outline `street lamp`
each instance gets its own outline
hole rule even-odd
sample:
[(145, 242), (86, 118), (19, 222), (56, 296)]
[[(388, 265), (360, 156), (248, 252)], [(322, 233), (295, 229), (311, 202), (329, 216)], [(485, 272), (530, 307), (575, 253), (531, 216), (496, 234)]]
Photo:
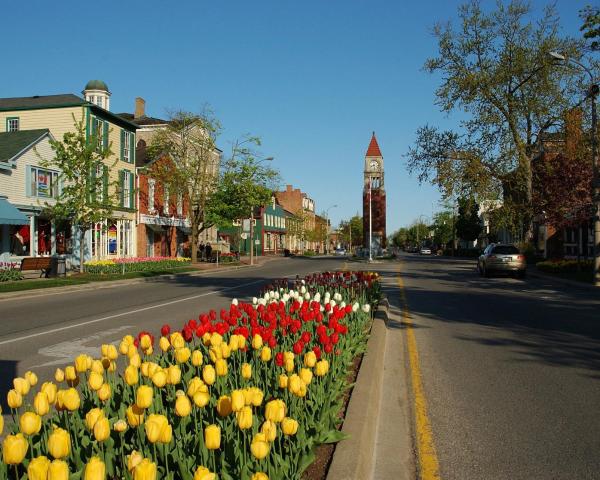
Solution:
[(597, 128), (597, 120), (596, 101), (599, 91), (599, 87), (589, 67), (572, 58), (568, 58), (557, 52), (552, 51), (548, 54), (555, 60), (565, 63), (569, 61), (578, 66), (588, 74), (590, 78), (590, 85), (586, 94), (591, 100), (591, 118), (593, 171), (592, 184), (592, 199), (594, 206), (594, 212), (593, 216), (594, 226), (594, 269), (593, 282), (595, 286), (600, 286), (600, 183), (599, 170)]

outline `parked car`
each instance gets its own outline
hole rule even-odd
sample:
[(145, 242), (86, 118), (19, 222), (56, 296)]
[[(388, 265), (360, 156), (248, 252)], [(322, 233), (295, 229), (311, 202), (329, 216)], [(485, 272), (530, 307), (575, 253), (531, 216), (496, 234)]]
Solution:
[(344, 256), (346, 255), (346, 251), (345, 248), (336, 248), (334, 252), (335, 255), (338, 256)]
[(486, 277), (490, 276), (494, 273), (503, 272), (516, 274), (520, 278), (525, 277), (526, 271), (526, 261), (525, 256), (521, 254), (519, 250), (516, 246), (509, 244), (499, 244), (495, 243), (489, 245), (479, 257), (477, 267), (480, 274)]
[(422, 247), (421, 246), (420, 253), (422, 255), (431, 255), (432, 253), (432, 251), (430, 247), (424, 247), (426, 246)]

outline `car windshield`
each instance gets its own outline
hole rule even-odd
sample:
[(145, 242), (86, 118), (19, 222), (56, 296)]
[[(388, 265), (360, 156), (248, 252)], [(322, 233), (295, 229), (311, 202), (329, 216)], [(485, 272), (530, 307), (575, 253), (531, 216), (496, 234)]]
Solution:
[(498, 246), (494, 247), (493, 252), (495, 254), (504, 254), (506, 255), (519, 254), (519, 250), (514, 246), (510, 245), (501, 245), (503, 246)]

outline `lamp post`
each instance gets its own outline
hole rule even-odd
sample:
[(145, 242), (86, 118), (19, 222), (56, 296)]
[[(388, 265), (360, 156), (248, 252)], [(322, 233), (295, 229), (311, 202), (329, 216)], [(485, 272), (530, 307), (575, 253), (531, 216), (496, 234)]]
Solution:
[(329, 210), (333, 208), (337, 208), (339, 206), (336, 204), (329, 206), (325, 211), (326, 228), (325, 243), (325, 254), (327, 254), (329, 249), (328, 248), (328, 244), (329, 224), (329, 216), (328, 214)]
[(597, 118), (596, 101), (600, 90), (598, 85), (595, 81), (592, 71), (587, 66), (572, 58), (568, 58), (557, 52), (550, 52), (550, 56), (554, 59), (564, 63), (569, 61), (578, 66), (590, 76), (590, 84), (586, 96), (590, 98), (591, 104), (592, 153), (593, 162), (592, 185), (592, 201), (594, 206), (593, 210), (594, 234), (593, 240), (594, 264), (593, 282), (595, 286), (600, 286), (600, 181), (599, 172)]
[(369, 181), (369, 262), (373, 262), (372, 255), (372, 179), (370, 176)]

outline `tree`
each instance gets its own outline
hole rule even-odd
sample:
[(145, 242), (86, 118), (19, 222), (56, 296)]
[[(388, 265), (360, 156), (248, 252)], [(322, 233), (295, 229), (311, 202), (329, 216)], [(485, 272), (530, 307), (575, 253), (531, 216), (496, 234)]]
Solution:
[(164, 184), (170, 195), (180, 194), (190, 203), (191, 245), (192, 263), (197, 261), (198, 234), (214, 225), (209, 213), (214, 202), (214, 196), (219, 177), (220, 154), (215, 142), (221, 127), (217, 119), (209, 112), (197, 114), (181, 110), (170, 114), (166, 127), (155, 132), (148, 150), (148, 157), (156, 159), (166, 154), (172, 162), (154, 162), (149, 169), (149, 173)]
[(363, 224), (362, 217), (358, 215), (353, 215), (350, 219), (341, 221), (339, 227), (340, 238), (342, 242), (346, 243), (351, 250), (353, 246), (359, 245), (363, 245)]
[(99, 141), (96, 132), (86, 138), (86, 131), (84, 121), (78, 121), (73, 117), (75, 127), (74, 131), (65, 133), (62, 140), (49, 140), (55, 157), (50, 161), (46, 159), (41, 159), (42, 166), (56, 168), (60, 171), (59, 176), (59, 182), (61, 186), (54, 204), (44, 203), (44, 211), (51, 218), (58, 220), (69, 221), (79, 230), (79, 243), (80, 273), (84, 272), (84, 258), (85, 234), (95, 223), (103, 221), (112, 215), (114, 204), (109, 194), (109, 187), (113, 182), (109, 182), (108, 175), (109, 168), (113, 166), (106, 163), (111, 154), (111, 143), (105, 146)]
[(600, 8), (597, 6), (592, 6), (588, 5), (584, 9), (580, 10), (580, 17), (584, 22), (580, 29), (584, 33), (583, 37), (590, 41), (589, 46), (590, 50), (595, 51), (600, 51)]
[(506, 211), (510, 212), (521, 229), (531, 235), (532, 203), (532, 161), (540, 135), (559, 124), (563, 113), (576, 93), (579, 76), (571, 66), (554, 68), (549, 52), (558, 51), (573, 58), (580, 57), (581, 42), (559, 36), (559, 20), (552, 6), (547, 8), (537, 22), (530, 21), (531, 9), (526, 3), (516, 0), (507, 5), (498, 2), (495, 11), (485, 13), (476, 0), (459, 7), (460, 26), (456, 29), (450, 24), (435, 26), (434, 33), (438, 41), (439, 55), (425, 62), (426, 71), (441, 74), (442, 82), (436, 91), (437, 103), (445, 114), (459, 110), (466, 118), (460, 122), (460, 131), (442, 131), (435, 127), (425, 126), (418, 129), (416, 144), (408, 151), (410, 172), (417, 172), (421, 181), (430, 181), (439, 187), (445, 198), (456, 196), (474, 197), (477, 201), (502, 199)]
[(409, 241), (409, 229), (405, 227), (401, 227), (391, 235), (389, 243), (399, 248), (404, 248), (408, 245)]
[(432, 226), (434, 233), (434, 243), (441, 246), (445, 246), (452, 241), (454, 237), (453, 232), (453, 227), (455, 223), (455, 219), (453, 217), (453, 212), (448, 210), (437, 212), (434, 216), (434, 220)]
[(473, 199), (463, 198), (458, 199), (458, 215), (455, 226), (457, 235), (460, 238), (466, 241), (476, 241), (482, 231), (482, 227), (479, 215), (479, 206)]

